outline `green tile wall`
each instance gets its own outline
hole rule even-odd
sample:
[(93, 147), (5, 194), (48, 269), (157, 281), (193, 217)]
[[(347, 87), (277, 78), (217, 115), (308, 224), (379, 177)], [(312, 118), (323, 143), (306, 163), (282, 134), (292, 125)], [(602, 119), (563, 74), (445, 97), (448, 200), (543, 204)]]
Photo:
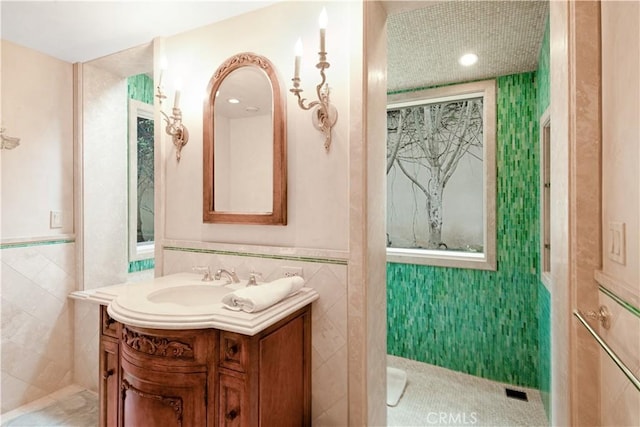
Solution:
[(132, 76), (127, 79), (129, 99), (134, 99), (149, 104), (153, 104), (154, 102), (153, 95), (154, 97), (153, 79), (145, 74), (141, 74)]
[[(141, 74), (128, 77), (127, 82), (128, 98), (150, 104), (154, 103), (154, 96), (153, 79), (145, 74)], [(129, 273), (138, 272), (155, 268), (155, 262), (153, 258), (149, 259), (132, 261), (129, 262), (128, 271)]]
[[(539, 337), (539, 374), (538, 383), (547, 418), (551, 419), (550, 393), (551, 379), (551, 295), (545, 286), (539, 282), (538, 301)], [(536, 73), (538, 89), (538, 106), (537, 111), (539, 120), (550, 104), (550, 38), (549, 17), (547, 16), (546, 25), (538, 61), (538, 68)]]
[(539, 382), (538, 386), (548, 419), (550, 419), (550, 413), (551, 409), (550, 404), (551, 368), (551, 295), (545, 286), (541, 283), (538, 284), (538, 307), (539, 329)]
[(388, 353), (503, 382), (538, 388), (539, 378), (538, 272), (538, 135), (537, 104), (535, 73), (524, 73), (497, 78), (497, 145), (496, 149), (497, 171), (497, 247), (498, 271), (487, 271), (389, 263), (387, 271)]
[(541, 117), (545, 110), (550, 104), (550, 39), (549, 16), (547, 19), (540, 52), (538, 60), (537, 78), (538, 82), (538, 117)]
[(137, 272), (153, 269), (155, 268), (155, 259), (153, 258), (148, 259), (133, 261), (129, 262), (128, 273), (132, 273)]

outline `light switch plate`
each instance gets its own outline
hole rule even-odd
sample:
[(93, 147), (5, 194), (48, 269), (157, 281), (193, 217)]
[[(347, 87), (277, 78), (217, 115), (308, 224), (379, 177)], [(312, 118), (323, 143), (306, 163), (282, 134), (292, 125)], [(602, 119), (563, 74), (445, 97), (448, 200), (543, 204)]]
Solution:
[(621, 222), (609, 222), (609, 239), (607, 249), (608, 258), (620, 264), (625, 265), (626, 244), (625, 227), (625, 223)]
[(58, 228), (62, 228), (64, 219), (62, 211), (50, 211), (50, 228), (53, 229)]

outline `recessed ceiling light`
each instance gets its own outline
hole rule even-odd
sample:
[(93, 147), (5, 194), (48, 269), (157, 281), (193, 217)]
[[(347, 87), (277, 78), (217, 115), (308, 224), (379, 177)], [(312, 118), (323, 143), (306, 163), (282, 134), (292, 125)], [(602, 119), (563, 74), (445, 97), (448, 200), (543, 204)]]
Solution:
[(253, 106), (249, 106), (244, 109), (248, 112), (257, 112), (259, 111), (259, 107)]
[(476, 55), (472, 53), (468, 53), (461, 56), (458, 61), (462, 66), (470, 66), (476, 63), (478, 59), (477, 55)]
[(227, 103), (236, 104), (240, 103), (240, 100), (235, 98), (229, 98)]

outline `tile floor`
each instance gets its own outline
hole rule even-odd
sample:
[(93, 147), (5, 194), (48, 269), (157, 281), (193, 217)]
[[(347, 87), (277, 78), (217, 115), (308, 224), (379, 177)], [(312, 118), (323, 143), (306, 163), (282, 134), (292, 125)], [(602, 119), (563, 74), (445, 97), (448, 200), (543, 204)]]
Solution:
[[(387, 408), (388, 426), (410, 426), (414, 427), (433, 426), (508, 426), (547, 427), (548, 423), (538, 390), (508, 386), (527, 393), (528, 402), (506, 397), (504, 384), (476, 377), (427, 364), (393, 356), (388, 356), (388, 365), (407, 371), (408, 381), (404, 393), (397, 406)], [(98, 409), (97, 394), (77, 386), (71, 386), (1, 416), (1, 427), (18, 426), (34, 426), (41, 427), (56, 426), (97, 427)]]
[[(389, 355), (387, 360), (389, 366), (405, 370), (408, 377), (406, 389), (397, 406), (387, 408), (388, 426), (410, 426), (414, 427), (431, 426), (509, 426), (545, 427), (549, 425), (538, 390), (512, 386), (457, 372), (431, 365)], [(527, 392), (528, 402), (506, 397), (505, 387)]]
[(96, 427), (98, 423), (98, 399), (96, 393), (74, 385), (62, 389), (43, 398), (6, 413), (0, 417), (1, 427), (18, 426), (48, 427), (53, 426), (80, 427)]

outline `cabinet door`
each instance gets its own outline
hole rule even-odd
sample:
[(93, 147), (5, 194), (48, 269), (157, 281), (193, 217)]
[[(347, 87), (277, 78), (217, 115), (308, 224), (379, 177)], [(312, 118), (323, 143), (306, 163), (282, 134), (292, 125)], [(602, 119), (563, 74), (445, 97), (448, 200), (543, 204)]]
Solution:
[(100, 427), (117, 427), (117, 421), (119, 394), (119, 346), (118, 342), (108, 338), (102, 337), (100, 341), (99, 370), (100, 377), (99, 381), (100, 411), (100, 416), (99, 423)]
[(229, 375), (220, 374), (219, 379), (219, 393), (218, 391), (219, 402), (218, 427), (250, 427), (250, 417), (248, 405), (246, 403), (246, 398), (247, 394), (245, 388), (245, 380)]
[(176, 373), (149, 371), (135, 372), (123, 361), (121, 404), (122, 412), (121, 427), (177, 427), (206, 426), (207, 409), (206, 398), (207, 373)]
[(298, 317), (261, 339), (259, 344), (260, 356), (259, 388), (260, 402), (259, 413), (261, 427), (298, 427), (310, 425), (310, 354), (309, 315)]

